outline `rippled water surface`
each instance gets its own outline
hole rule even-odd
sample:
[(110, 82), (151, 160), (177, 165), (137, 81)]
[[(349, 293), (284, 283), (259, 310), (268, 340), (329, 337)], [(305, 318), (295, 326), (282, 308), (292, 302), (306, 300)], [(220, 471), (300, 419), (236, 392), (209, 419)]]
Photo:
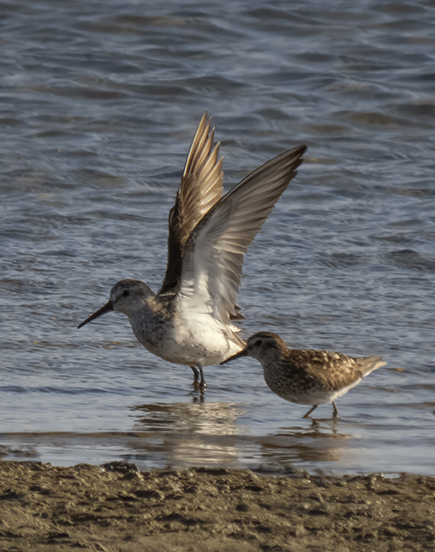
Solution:
[[(293, 467), (338, 472), (405, 471), (435, 475), (435, 185), (434, 181), (435, 59), (435, 7), (430, 1), (292, 2), (145, 2), (110, 0), (63, 2), (41, 0), (2, 3), (0, 79), (0, 256), (0, 454), (7, 459), (37, 459), (59, 465), (125, 459), (144, 467), (228, 466), (282, 473)], [(291, 346), (328, 348), (354, 355), (381, 353), (388, 362), (338, 402), (341, 418), (333, 423), (329, 404), (318, 408), (315, 422), (300, 419), (308, 408), (283, 401), (270, 392), (263, 381), (261, 366), (252, 359), (205, 369), (209, 387), (203, 397), (191, 387), (191, 370), (155, 358), (136, 342), (126, 318), (115, 312), (78, 331), (75, 326), (107, 300), (111, 285), (123, 277), (141, 278), (157, 291), (165, 270), (168, 209), (172, 206), (190, 140), (205, 109), (213, 118), (224, 159), (226, 186), (230, 186), (267, 159), (297, 144), (308, 144), (306, 160), (247, 255), (239, 303), (247, 319), (241, 324), (244, 337), (260, 329), (278, 332)]]

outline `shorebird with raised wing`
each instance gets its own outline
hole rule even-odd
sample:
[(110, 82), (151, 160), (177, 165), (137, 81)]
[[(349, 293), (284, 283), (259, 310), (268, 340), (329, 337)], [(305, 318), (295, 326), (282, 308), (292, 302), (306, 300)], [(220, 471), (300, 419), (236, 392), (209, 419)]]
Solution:
[(188, 153), (175, 203), (169, 215), (168, 258), (166, 274), (160, 290), (156, 295), (144, 282), (130, 279), (121, 280), (112, 287), (109, 301), (77, 327), (80, 328), (104, 314), (114, 310), (127, 315), (136, 338), (149, 351), (169, 362), (190, 366), (194, 373), (194, 386), (205, 388), (203, 367), (221, 362), (244, 348), (245, 343), (238, 335), (239, 329), (232, 321), (242, 317), (236, 299), (240, 284), (244, 254), (286, 188), (297, 173), (296, 169), (301, 163), (306, 146), (298, 146), (277, 156), (255, 170), (223, 196), (223, 180), (222, 161), (219, 157), (219, 144), (213, 145), (214, 132), (205, 112)]
[(353, 358), (340, 353), (324, 350), (288, 349), (285, 343), (278, 335), (268, 332), (258, 332), (250, 337), (245, 348), (226, 360), (222, 364), (244, 356), (250, 356), (259, 361), (263, 368), (265, 382), (271, 390), (281, 398), (294, 403), (304, 405), (314, 405), (302, 418), (308, 418), (319, 404), (332, 403), (334, 419), (338, 417), (338, 410), (334, 401), (345, 394), (373, 371), (387, 363), (379, 355)]

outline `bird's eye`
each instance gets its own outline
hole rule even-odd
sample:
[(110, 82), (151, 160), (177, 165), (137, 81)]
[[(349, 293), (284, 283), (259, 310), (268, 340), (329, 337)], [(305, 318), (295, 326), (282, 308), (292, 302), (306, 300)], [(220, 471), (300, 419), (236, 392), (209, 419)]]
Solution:
[(260, 346), (262, 343), (262, 341), (261, 340), (257, 340), (254, 345), (256, 346)]
[(130, 295), (130, 291), (129, 290), (125, 290), (122, 295), (125, 297), (129, 296)]

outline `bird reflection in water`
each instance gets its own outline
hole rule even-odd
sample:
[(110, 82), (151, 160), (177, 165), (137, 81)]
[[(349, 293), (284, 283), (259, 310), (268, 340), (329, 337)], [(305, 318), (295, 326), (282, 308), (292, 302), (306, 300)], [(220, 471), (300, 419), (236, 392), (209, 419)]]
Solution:
[(335, 420), (313, 420), (309, 429), (299, 425), (292, 428), (287, 428), (261, 439), (261, 469), (272, 471), (285, 471), (295, 467), (309, 469), (316, 468), (316, 464), (321, 463), (324, 467), (326, 463), (339, 463), (346, 447), (345, 442), (351, 436), (342, 432), (343, 424), (337, 424)]
[(176, 403), (166, 404), (162, 403), (133, 406), (130, 409), (135, 417), (134, 430), (145, 431), (147, 438), (140, 441), (140, 449), (148, 449), (150, 453), (159, 455), (161, 463), (173, 467), (184, 468), (196, 465), (233, 468), (238, 467), (239, 453), (237, 445), (238, 439), (237, 435), (244, 428), (236, 423), (243, 413), (239, 405), (232, 403), (206, 403), (203, 398), (193, 397), (192, 403)]
[(142, 437), (134, 444), (135, 452), (128, 458), (133, 461), (145, 460), (174, 468), (186, 468), (199, 465), (213, 467), (246, 468), (246, 458), (250, 457), (250, 468), (268, 472), (285, 473), (294, 468), (315, 469), (317, 463), (339, 463), (346, 448), (345, 443), (350, 436), (343, 433), (343, 424), (338, 425), (334, 420), (314, 420), (308, 429), (297, 421), (293, 427), (283, 428), (270, 435), (252, 435), (252, 427), (244, 423), (244, 419), (251, 417), (249, 413), (245, 413), (240, 404), (225, 402), (206, 402), (203, 397), (193, 397), (191, 403), (158, 403), (133, 406), (130, 409), (134, 418), (134, 430)]

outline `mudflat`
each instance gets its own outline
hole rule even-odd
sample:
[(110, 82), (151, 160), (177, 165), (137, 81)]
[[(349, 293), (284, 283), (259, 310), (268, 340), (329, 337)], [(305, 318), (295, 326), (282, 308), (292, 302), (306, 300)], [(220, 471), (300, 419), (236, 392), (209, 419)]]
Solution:
[(231, 552), (282, 551), (296, 552), (399, 551), (435, 552), (435, 478), (422, 476), (406, 475), (391, 479), (380, 475), (358, 476), (340, 476), (311, 475), (303, 471), (296, 471), (287, 477), (262, 476), (247, 470), (237, 470), (199, 468), (180, 471), (156, 470), (141, 472), (132, 464), (116, 462), (99, 466), (82, 464), (72, 467), (57, 467), (36, 462), (1, 461), (0, 466), (0, 550), (41, 552), (89, 550), (105, 552), (124, 551), (156, 552), (219, 551)]

